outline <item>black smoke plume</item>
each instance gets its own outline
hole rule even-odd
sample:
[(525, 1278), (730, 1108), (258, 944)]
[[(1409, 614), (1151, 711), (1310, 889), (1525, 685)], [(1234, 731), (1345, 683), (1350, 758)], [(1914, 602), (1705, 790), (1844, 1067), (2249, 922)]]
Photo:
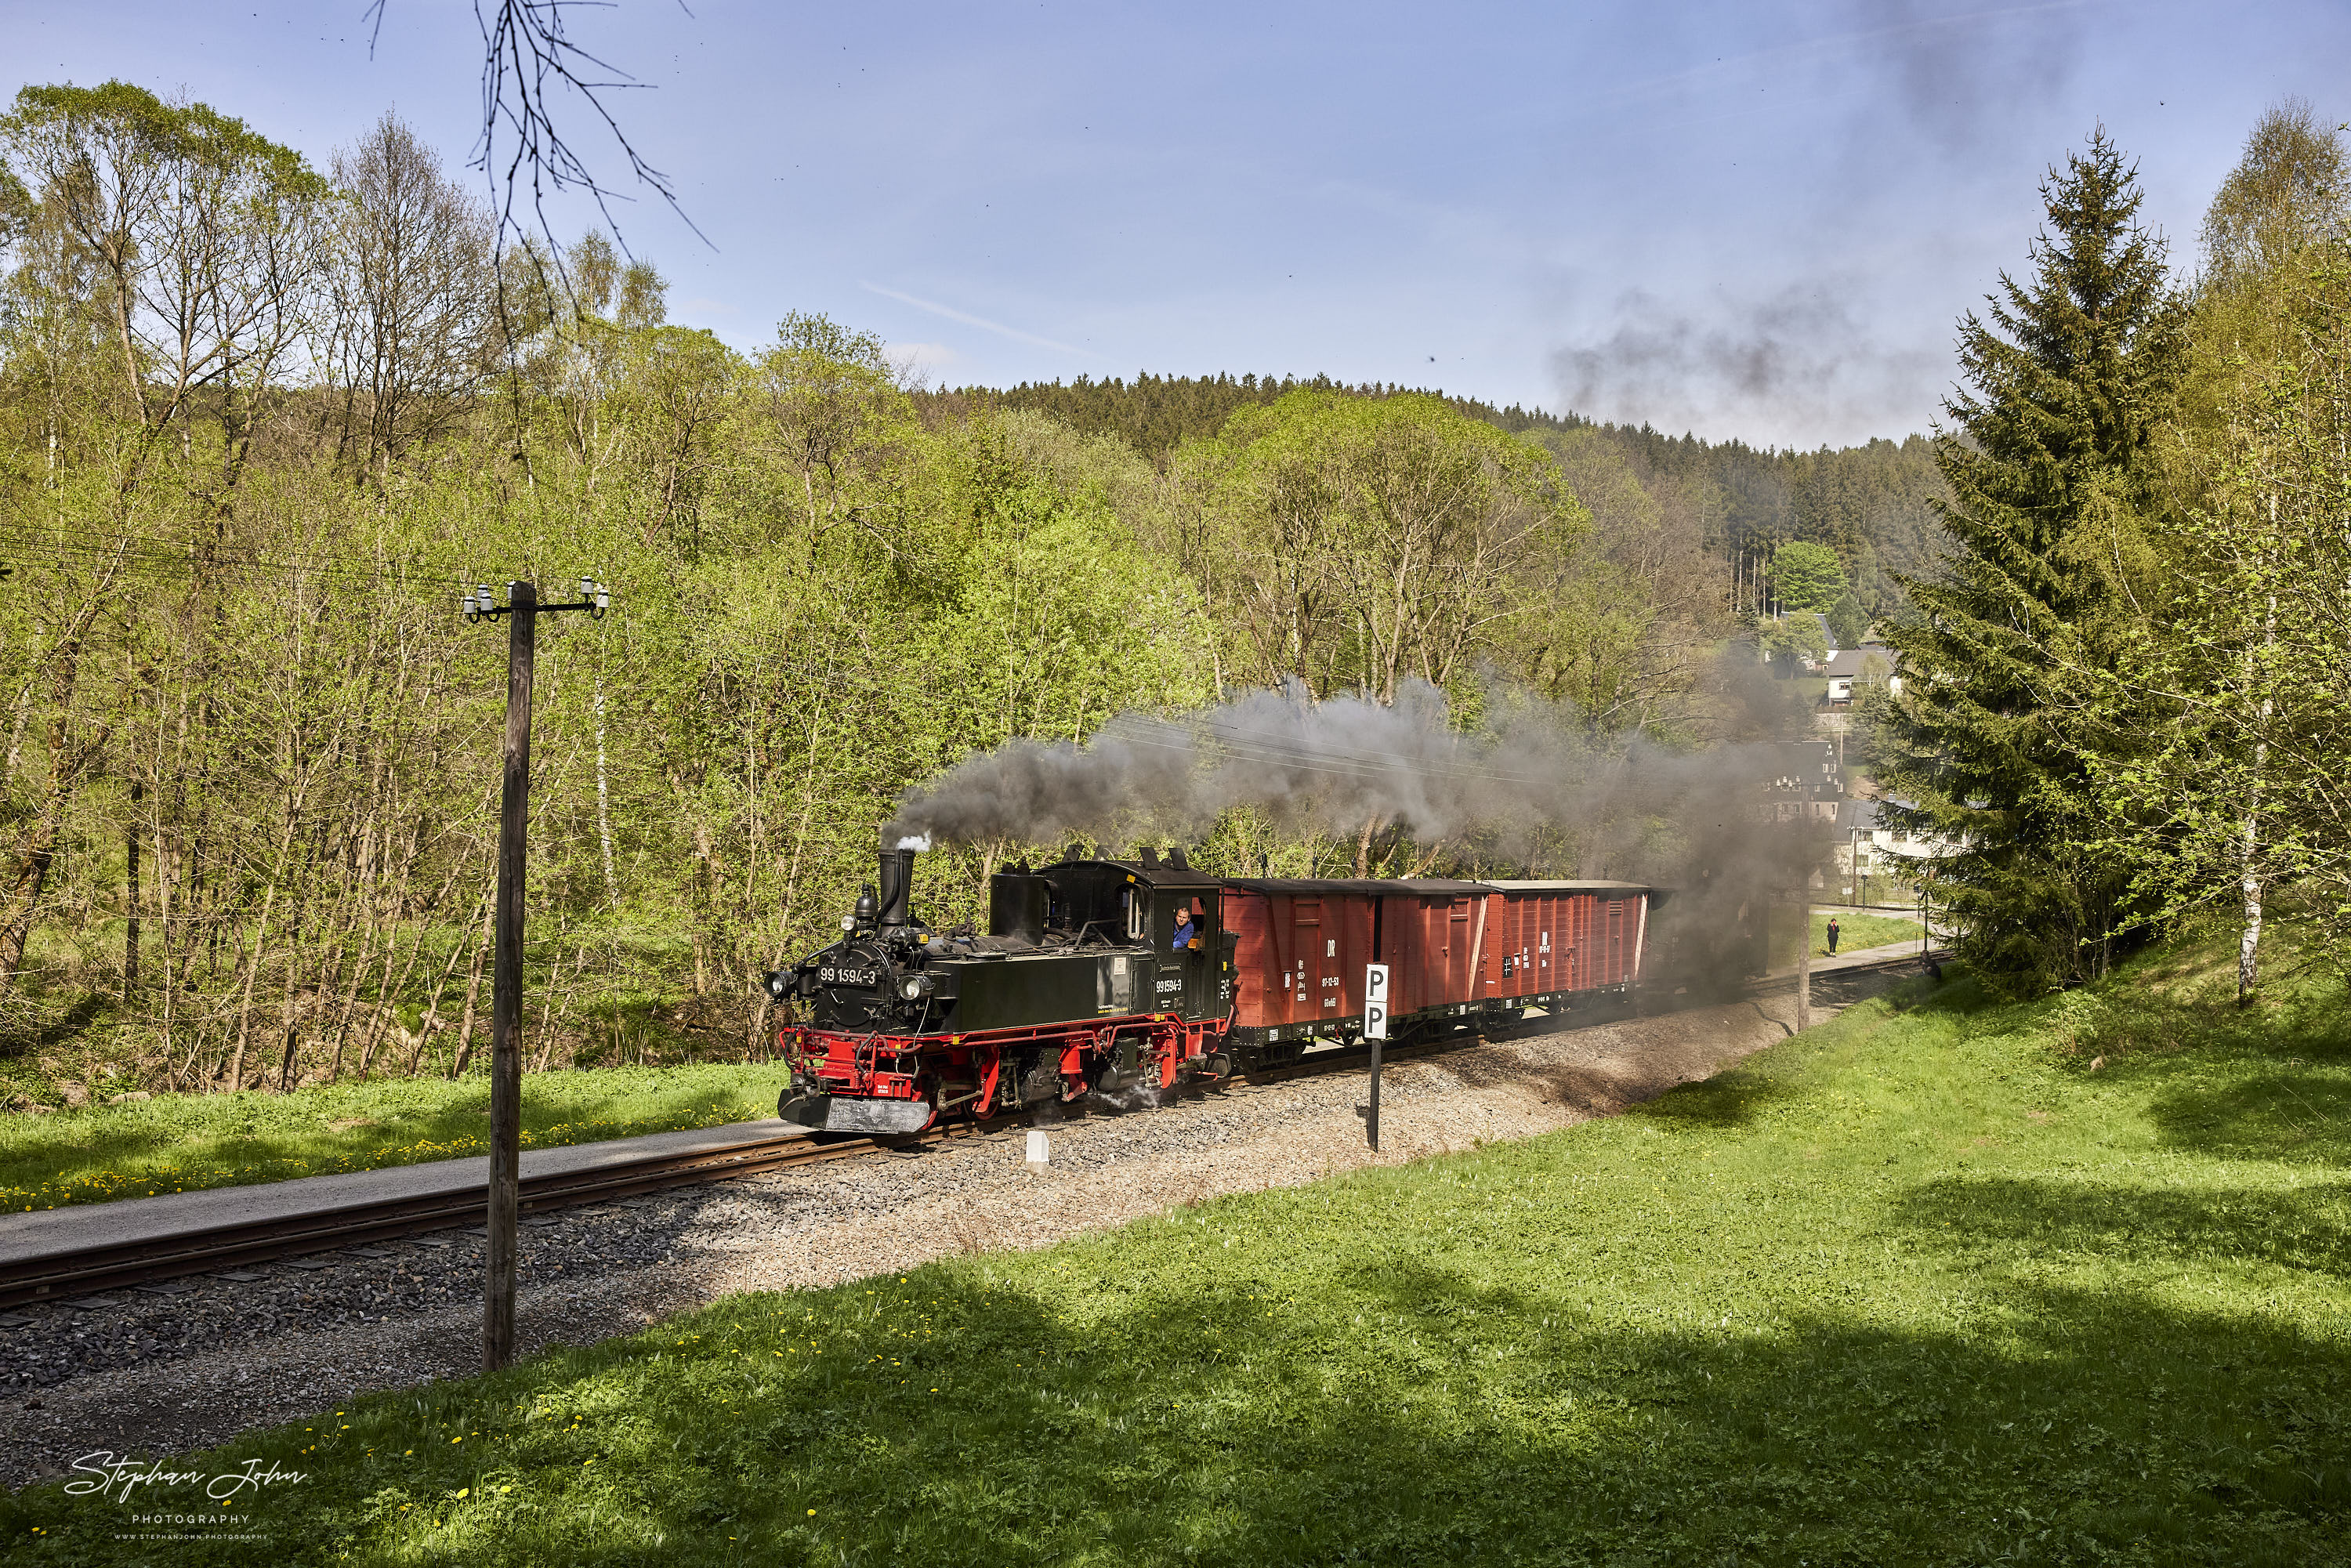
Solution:
[(1107, 842), (1197, 841), (1226, 810), (1253, 808), (1285, 832), (1352, 838), (1371, 824), (1401, 828), (1418, 843), (1458, 846), (1450, 869), (1542, 867), (1541, 874), (1620, 879), (1682, 887), (1708, 906), (1707, 923), (1735, 915), (1760, 922), (1763, 904), (1804, 884), (1820, 856), (1823, 836), (1796, 820), (1774, 820), (1773, 796), (1789, 797), (1790, 748), (1770, 743), (1676, 752), (1638, 739), (1596, 736), (1573, 712), (1504, 687), (1488, 692), (1482, 724), (1458, 729), (1443, 693), (1416, 682), (1390, 706), (1351, 695), (1316, 702), (1297, 687), (1253, 693), (1176, 720), (1122, 715), (1086, 744), (1018, 740), (970, 759), (904, 797), (883, 841), (1058, 842), (1075, 835)]

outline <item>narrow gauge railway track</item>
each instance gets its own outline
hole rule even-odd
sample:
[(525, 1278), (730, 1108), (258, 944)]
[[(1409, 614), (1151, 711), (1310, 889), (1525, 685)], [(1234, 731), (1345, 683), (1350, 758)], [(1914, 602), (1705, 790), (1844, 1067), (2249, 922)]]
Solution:
[[(486, 1193), (475, 1185), (371, 1200), (307, 1213), (268, 1216), (175, 1234), (0, 1261), (0, 1307), (62, 1301), (222, 1270), (480, 1224)], [(682, 1154), (656, 1153), (590, 1169), (525, 1176), (519, 1207), (526, 1216), (620, 1200), (670, 1188), (986, 1136), (1035, 1121), (1026, 1113), (946, 1126), (902, 1137), (830, 1136), (799, 1132)], [(1257, 1088), (1364, 1065), (1369, 1048), (1361, 1044), (1315, 1051), (1304, 1059), (1236, 1075), (1193, 1095)], [(1546, 1018), (1451, 1033), (1437, 1039), (1395, 1043), (1383, 1052), (1389, 1064), (1559, 1030), (1559, 1020)], [(1915, 969), (1921, 960), (1907, 956), (1818, 974), (1816, 983)], [(1776, 977), (1748, 987), (1750, 996), (1771, 994), (1793, 985)], [(1631, 1007), (1608, 1009), (1585, 1022), (1622, 1021), (1638, 1015)]]

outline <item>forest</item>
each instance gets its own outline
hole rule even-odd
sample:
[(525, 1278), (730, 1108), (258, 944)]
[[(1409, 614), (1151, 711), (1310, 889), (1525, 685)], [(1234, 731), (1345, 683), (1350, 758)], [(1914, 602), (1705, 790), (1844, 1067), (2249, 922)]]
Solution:
[[(1689, 747), (1800, 732), (1809, 699), (1758, 671), (1755, 612), (1800, 561), (1845, 632), (1917, 624), (1921, 599), (1972, 580), (1949, 525), (1986, 439), (1962, 407), (1957, 433), (1838, 450), (1772, 452), (1401, 388), (1249, 375), (933, 390), (855, 325), (793, 312), (753, 351), (668, 321), (660, 269), (593, 231), (561, 247), (502, 238), (489, 210), (393, 115), (318, 166), (220, 110), (114, 84), (25, 89), (0, 123), (0, 1096), (19, 1108), (147, 1089), (279, 1091), (341, 1077), (466, 1072), (485, 1041), (505, 637), (458, 612), (474, 584), (607, 582), (611, 613), (548, 622), (540, 635), (530, 838), (528, 1061), (536, 1067), (756, 1056), (772, 1033), (760, 973), (820, 941), (872, 869), (876, 831), (905, 789), (1008, 739), (1085, 739), (1119, 713), (1176, 714), (1270, 685), (1388, 702), (1425, 682), (1469, 726), (1500, 693), (1571, 713), (1598, 747)], [(2239, 483), (2327, 408), (2326, 292), (2304, 263), (2340, 251), (2341, 185), (2272, 192), (2247, 173), (2242, 238), (2218, 217), (2206, 271), (2159, 285), (2192, 342), (2176, 395), (2144, 423), (2165, 437), (2137, 584), (2168, 581), (2224, 619), (2252, 602), (2238, 574), (2286, 569), (2224, 528)], [(2096, 813), (2122, 925), (2233, 889), (2254, 857), (2302, 885), (2302, 839), (2212, 815), (2243, 758), (2250, 686), (2227, 674), (2228, 694), (2122, 756), (2058, 743)], [(1479, 873), (1486, 845), (1409, 842), (1392, 829), (1322, 841), (1236, 812), (1194, 851), (1209, 867)], [(988, 865), (1059, 847), (1001, 840), (930, 856), (921, 897), (937, 918), (973, 917)], [(1918, 773), (1917, 732), (1885, 716), (1887, 768), (1924, 811), (1976, 799)], [(2217, 663), (2166, 666), (2172, 706), (2238, 668), (2241, 618)], [(2115, 688), (2120, 622), (2098, 664), (2073, 654), (2084, 692)], [(1566, 844), (1531, 873), (1606, 873), (1593, 846)], [(2272, 697), (2261, 767), (2286, 768), (2288, 727)], [(2289, 109), (2302, 160), (2338, 158), (2335, 142)], [(2278, 611), (2275, 668), (2293, 679), (2295, 620)], [(2220, 578), (2155, 566), (2167, 548)], [(2304, 225), (2282, 250), (2270, 211)]]
[[(1565, 462), (1576, 452), (1600, 452), (1586, 480), (1595, 497), (1614, 494), (1698, 533), (1710, 553), (1761, 570), (1780, 544), (1799, 540), (1834, 548), (1865, 617), (1894, 613), (1905, 601), (1896, 577), (1932, 572), (1938, 533), (1937, 507), (1948, 495), (1935, 461), (1935, 444), (1925, 434), (1809, 452), (1756, 449), (1735, 440), (1718, 443), (1510, 405), (1438, 392), (1431, 393), (1461, 415), (1544, 444)], [(1020, 385), (1004, 391), (973, 388), (918, 392), (918, 402), (952, 418), (987, 408), (1037, 411), (1085, 434), (1118, 435), (1156, 465), (1186, 442), (1214, 437), (1238, 409), (1272, 403), (1298, 390), (1383, 398), (1406, 391), (1393, 385), (1343, 385), (1327, 378), (1144, 376)], [(1751, 585), (1740, 603), (1750, 611), (1762, 601)]]

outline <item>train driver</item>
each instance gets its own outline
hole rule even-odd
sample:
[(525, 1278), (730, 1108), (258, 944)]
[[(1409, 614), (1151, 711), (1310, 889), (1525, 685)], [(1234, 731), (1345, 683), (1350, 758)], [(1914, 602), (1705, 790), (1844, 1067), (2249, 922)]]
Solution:
[(1188, 948), (1197, 934), (1188, 902), (1178, 909), (1173, 932), (1172, 950), (1181, 951)]

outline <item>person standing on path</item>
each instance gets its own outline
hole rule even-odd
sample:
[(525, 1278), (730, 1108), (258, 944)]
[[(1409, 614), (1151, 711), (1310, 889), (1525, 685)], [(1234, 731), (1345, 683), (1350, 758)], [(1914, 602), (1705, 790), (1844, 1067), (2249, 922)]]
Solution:
[(1826, 925), (1827, 954), (1832, 956), (1835, 956), (1840, 934), (1839, 922), (1833, 915)]

